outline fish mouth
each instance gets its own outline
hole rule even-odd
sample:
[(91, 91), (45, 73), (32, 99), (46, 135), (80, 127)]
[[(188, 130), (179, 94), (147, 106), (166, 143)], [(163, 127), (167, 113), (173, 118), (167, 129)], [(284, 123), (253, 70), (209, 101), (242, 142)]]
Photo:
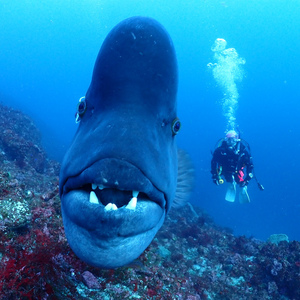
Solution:
[(166, 198), (163, 192), (157, 189), (151, 181), (140, 169), (129, 162), (118, 159), (109, 158), (99, 160), (83, 170), (80, 174), (68, 178), (63, 186), (62, 197), (62, 206), (64, 213), (70, 221), (90, 232), (99, 239), (104, 239), (106, 244), (108, 238), (125, 237), (132, 237), (146, 232), (157, 231), (158, 224), (161, 224), (166, 212)]

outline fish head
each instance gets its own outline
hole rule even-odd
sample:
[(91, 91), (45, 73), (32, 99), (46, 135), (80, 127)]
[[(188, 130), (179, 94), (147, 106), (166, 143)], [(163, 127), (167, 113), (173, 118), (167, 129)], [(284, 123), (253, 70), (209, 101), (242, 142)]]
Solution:
[(166, 30), (154, 19), (143, 17), (133, 17), (123, 21), (113, 28), (104, 41), (97, 57), (90, 86), (84, 99), (80, 99), (77, 115), (79, 126), (74, 138), (63, 160), (60, 175), (60, 193), (64, 226), (69, 244), (78, 257), (89, 264), (103, 268), (115, 268), (128, 264), (139, 256), (151, 242), (157, 232), (162, 225), (174, 199), (177, 181), (177, 150), (175, 136), (180, 127), (176, 109), (177, 79), (177, 64), (174, 46)]

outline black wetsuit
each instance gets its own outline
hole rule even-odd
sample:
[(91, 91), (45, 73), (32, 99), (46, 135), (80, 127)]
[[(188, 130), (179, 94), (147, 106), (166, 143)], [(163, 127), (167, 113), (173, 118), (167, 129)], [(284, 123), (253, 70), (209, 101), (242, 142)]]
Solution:
[[(213, 156), (211, 163), (211, 169), (212, 177), (214, 181), (223, 176), (227, 182), (232, 182), (234, 177), (235, 181), (238, 183), (244, 182), (244, 184), (248, 184), (252, 177), (253, 164), (251, 155), (247, 148), (242, 141), (238, 141), (236, 145), (232, 148), (229, 148), (225, 140), (224, 140), (221, 145), (214, 151)], [(240, 171), (244, 172), (244, 177), (243, 175)]]

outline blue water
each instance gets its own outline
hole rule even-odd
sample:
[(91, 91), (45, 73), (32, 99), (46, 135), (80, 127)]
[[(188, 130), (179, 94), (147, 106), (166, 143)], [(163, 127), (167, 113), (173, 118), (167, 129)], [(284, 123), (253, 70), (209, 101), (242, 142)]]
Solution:
[[(196, 167), (196, 186), (191, 202), (206, 210), (218, 224), (232, 228), (235, 234), (242, 234), (263, 239), (274, 233), (286, 233), (290, 239), (300, 240), (300, 214), (299, 167), (300, 139), (300, 94), (299, 90), (300, 72), (300, 0), (252, 0), (230, 0), (226, 1), (208, 0), (181, 1), (177, 0), (156, 1), (132, 0), (100, 1), (54, 0), (32, 1), (2, 0), (0, 6), (0, 95), (2, 103), (18, 108), (32, 117), (43, 133), (43, 142), (51, 157), (61, 160), (76, 130), (74, 116), (78, 99), (85, 94), (90, 82), (93, 66), (102, 41), (112, 27), (125, 18), (136, 15), (151, 16), (163, 24), (173, 39), (178, 57), (179, 71), (178, 113), (183, 125), (178, 138), (178, 145), (190, 153)], [(210, 167), (211, 151), (218, 139), (222, 137), (227, 125), (227, 120), (222, 111), (223, 92), (207, 66), (213, 59), (212, 45), (217, 38), (226, 39), (228, 48), (234, 48), (246, 62), (243, 66), (245, 76), (237, 84), (238, 97), (235, 117), (243, 138), (250, 143), (257, 177), (265, 187), (265, 191), (260, 192), (253, 180), (248, 189), (252, 204), (227, 203), (224, 199), (226, 187), (222, 186), (217, 187), (211, 182)]]

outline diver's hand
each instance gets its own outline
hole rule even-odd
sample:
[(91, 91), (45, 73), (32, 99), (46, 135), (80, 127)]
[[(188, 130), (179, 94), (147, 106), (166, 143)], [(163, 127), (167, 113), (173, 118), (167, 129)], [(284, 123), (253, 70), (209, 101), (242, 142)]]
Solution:
[(213, 182), (217, 185), (219, 185), (218, 175), (217, 177), (217, 175), (213, 175), (212, 178)]
[(219, 185), (219, 181), (217, 179), (213, 179), (213, 182), (217, 185)]

